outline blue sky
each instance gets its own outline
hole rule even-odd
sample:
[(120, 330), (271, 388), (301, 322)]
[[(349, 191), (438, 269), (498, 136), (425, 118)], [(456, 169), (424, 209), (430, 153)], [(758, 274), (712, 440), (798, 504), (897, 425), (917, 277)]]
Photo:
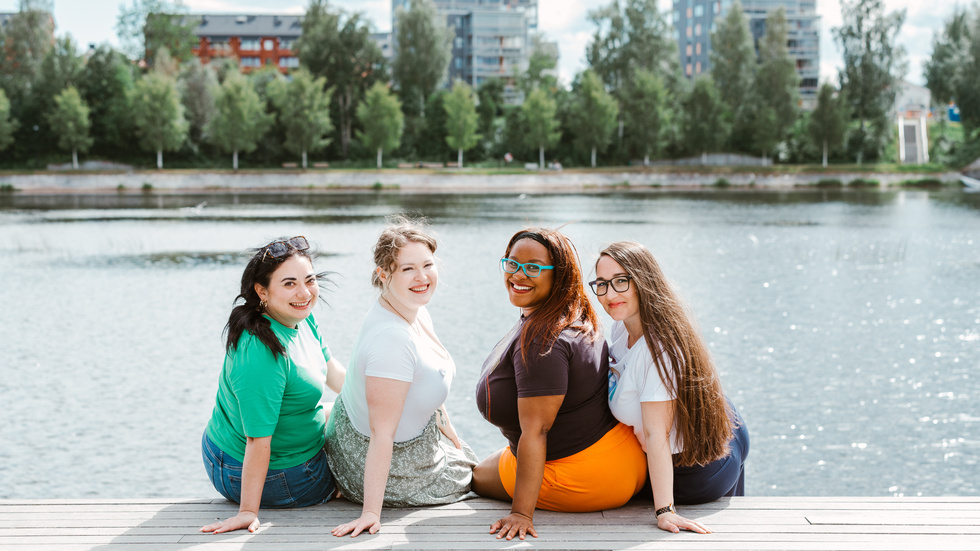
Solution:
[[(585, 48), (594, 30), (587, 16), (589, 11), (606, 3), (610, 0), (539, 0), (539, 26), (551, 39), (559, 41), (561, 57), (559, 70), (563, 81), (568, 83), (576, 73), (585, 67)], [(909, 53), (909, 70), (906, 79), (922, 84), (922, 65), (930, 55), (933, 34), (952, 12), (957, 3), (949, 0), (884, 0), (890, 10), (907, 8), (907, 18), (899, 39)], [(117, 42), (114, 26), (123, 0), (54, 0), (56, 35), (71, 34), (83, 48), (90, 43)], [(276, 2), (256, 0), (184, 0), (192, 12), (203, 13), (247, 12), (254, 13), (303, 13), (308, 0), (283, 0)], [(818, 10), (823, 17), (821, 25), (821, 79), (835, 81), (841, 59), (829, 31), (840, 24), (839, 0), (818, 0)], [(333, 4), (346, 9), (364, 11), (380, 30), (390, 30), (390, 0), (334, 0)], [(0, 0), (0, 12), (18, 10), (18, 0)], [(658, 0), (665, 11), (670, 9), (673, 0)], [(964, 0), (959, 4), (967, 5), (970, 0)]]

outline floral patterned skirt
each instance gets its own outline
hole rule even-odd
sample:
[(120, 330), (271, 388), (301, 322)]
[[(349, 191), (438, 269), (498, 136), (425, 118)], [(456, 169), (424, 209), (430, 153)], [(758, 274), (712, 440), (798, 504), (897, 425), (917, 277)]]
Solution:
[[(394, 443), (390, 470), (384, 493), (384, 507), (408, 507), (447, 504), (477, 496), (471, 490), (473, 470), (478, 460), (471, 448), (461, 440), (462, 450), (458, 449), (437, 427), (434, 412), (421, 435), (407, 441)], [(338, 487), (346, 499), (363, 504), (364, 468), (370, 438), (360, 433), (351, 423), (342, 401), (339, 396), (332, 409), (326, 430), (327, 459)]]

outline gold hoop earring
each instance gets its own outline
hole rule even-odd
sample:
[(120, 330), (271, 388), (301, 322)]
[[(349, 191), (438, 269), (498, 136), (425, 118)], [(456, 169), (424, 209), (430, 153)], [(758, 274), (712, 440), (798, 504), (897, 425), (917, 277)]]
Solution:
[(261, 300), (257, 309), (260, 313), (267, 309), (269, 303), (265, 300)]

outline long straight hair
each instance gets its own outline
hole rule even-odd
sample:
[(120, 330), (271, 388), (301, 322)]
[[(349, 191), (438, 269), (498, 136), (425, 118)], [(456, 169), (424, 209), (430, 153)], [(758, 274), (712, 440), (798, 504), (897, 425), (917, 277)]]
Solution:
[(609, 245), (600, 252), (600, 257), (607, 256), (616, 261), (631, 278), (636, 290), (639, 304), (639, 313), (645, 340), (661, 380), (675, 397), (675, 411), (676, 425), (684, 449), (674, 461), (679, 466), (705, 465), (729, 454), (728, 443), (732, 437), (733, 423), (729, 415), (729, 405), (724, 395), (718, 374), (696, 322), (665, 277), (652, 253), (644, 246), (635, 242), (621, 241)]
[(544, 246), (551, 256), (553, 268), (553, 284), (549, 295), (543, 304), (536, 307), (528, 317), (521, 331), (521, 350), (522, 358), (526, 364), (528, 344), (540, 342), (542, 355), (547, 355), (563, 330), (572, 327), (592, 339), (597, 336), (599, 325), (598, 318), (584, 287), (582, 274), (576, 249), (568, 238), (557, 230), (542, 228), (529, 228), (516, 233), (510, 240), (503, 255), (507, 257), (516, 243), (523, 239), (530, 239)]
[[(241, 279), (240, 292), (233, 302), (234, 306), (224, 330), (226, 337), (226, 354), (236, 349), (242, 333), (246, 331), (254, 335), (266, 346), (270, 349), (275, 357), (285, 356), (286, 350), (271, 328), (271, 322), (263, 315), (265, 311), (261, 306), (259, 297), (255, 289), (256, 282), (267, 289), (270, 284), (272, 275), (281, 264), (293, 256), (301, 256), (313, 261), (309, 250), (300, 251), (290, 247), (284, 255), (276, 258), (266, 256), (267, 245), (254, 250), (254, 254), (247, 264)], [(327, 281), (328, 272), (322, 272), (315, 275), (320, 287)], [(288, 241), (285, 237), (273, 241)]]

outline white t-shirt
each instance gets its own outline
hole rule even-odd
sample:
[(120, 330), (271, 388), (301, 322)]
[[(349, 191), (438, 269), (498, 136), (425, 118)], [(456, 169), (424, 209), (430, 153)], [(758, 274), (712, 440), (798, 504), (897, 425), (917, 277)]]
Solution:
[[(663, 383), (648, 347), (645, 339), (641, 337), (632, 347), (628, 347), (628, 333), (622, 321), (615, 321), (611, 329), (609, 390), (610, 394), (609, 408), (619, 421), (632, 427), (636, 436), (646, 452), (642, 421), (641, 402), (671, 401), (676, 398)], [(683, 449), (682, 442), (678, 442), (676, 421), (670, 435), (671, 453), (680, 453)], [(669, 360), (665, 355), (664, 360), (669, 364)]]
[(431, 319), (425, 307), (419, 308), (414, 328), (404, 320), (375, 302), (363, 322), (355, 342), (341, 394), (345, 408), (353, 426), (365, 436), (370, 436), (370, 420), (366, 395), (366, 376), (412, 382), (394, 438), (395, 442), (404, 442), (420, 435), (434, 412), (446, 401), (455, 372), (455, 365), (448, 352), (434, 337)]

